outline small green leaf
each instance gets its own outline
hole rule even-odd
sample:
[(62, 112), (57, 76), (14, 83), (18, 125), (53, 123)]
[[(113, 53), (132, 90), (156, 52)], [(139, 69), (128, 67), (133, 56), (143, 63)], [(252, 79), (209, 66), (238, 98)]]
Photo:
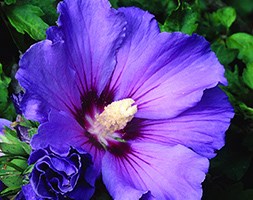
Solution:
[(253, 120), (253, 108), (248, 107), (247, 105), (241, 102), (240, 101), (239, 106), (240, 112), (244, 114), (243, 115), (245, 119), (249, 119)]
[(3, 141), (0, 144), (0, 150), (6, 154), (28, 157), (31, 151), (31, 148), (27, 143), (20, 141), (17, 135), (16, 131), (13, 130), (7, 127), (5, 129), (5, 133), (4, 135), (0, 135), (0, 139)]
[(27, 155), (27, 152), (23, 149), (21, 145), (14, 144), (2, 143), (1, 141), (0, 146), (0, 148), (2, 152), (6, 154), (17, 155), (25, 155), (23, 156)]
[(174, 31), (179, 31), (183, 32), (187, 34), (191, 34), (196, 31), (197, 27), (198, 27), (198, 23), (197, 23), (199, 16), (198, 12), (192, 7), (188, 4), (187, 3), (183, 3), (180, 7), (179, 9), (173, 11), (171, 15), (167, 18), (164, 24), (165, 25), (161, 25), (161, 31), (171, 32)]
[(229, 84), (227, 85), (229, 86), (224, 89), (235, 95), (239, 97), (242, 97), (247, 95), (249, 91), (249, 90), (245, 85), (243, 81), (241, 76), (239, 74), (239, 70), (237, 66), (236, 65), (234, 71), (227, 69), (225, 74)]
[(243, 80), (246, 85), (253, 90), (253, 63), (249, 63), (246, 68), (245, 70), (244, 68), (243, 75)]
[(48, 27), (48, 26), (41, 18), (44, 14), (42, 10), (39, 7), (28, 4), (23, 4), (25, 5), (14, 5), (7, 8), (6, 7), (7, 12), (7, 16), (10, 22), (15, 29), (19, 32), (23, 34), (26, 32), (27, 33), (34, 39), (36, 40), (40, 40), (45, 39), (45, 32)]
[(7, 196), (16, 194), (20, 190), (21, 186), (11, 186), (13, 187), (9, 187), (5, 189), (0, 192), (0, 196)]
[(8, 187), (16, 186), (18, 187), (19, 185), (19, 188), (22, 184), (22, 177), (20, 172), (16, 171), (6, 171), (4, 175), (5, 176), (0, 176), (0, 180)]
[(219, 9), (215, 12), (211, 14), (212, 20), (213, 18), (214, 23), (218, 25), (219, 23), (227, 28), (227, 29), (232, 25), (236, 18), (236, 12), (234, 8), (230, 7), (224, 7)]
[(26, 144), (28, 143), (22, 142), (21, 145), (23, 149), (26, 153), (28, 155), (30, 155), (31, 151), (31, 149), (30, 145)]
[(227, 46), (232, 49), (238, 49), (239, 51), (238, 58), (243, 60), (246, 64), (248, 63), (252, 63), (253, 61), (253, 35), (252, 35), (245, 33), (236, 33), (232, 35), (227, 39)]
[(10, 127), (5, 127), (4, 132), (5, 134), (4, 135), (0, 135), (0, 138), (3, 143), (10, 143), (14, 144), (22, 142), (18, 139), (16, 131), (9, 128)]
[(7, 165), (13, 168), (18, 171), (23, 173), (26, 169), (28, 166), (27, 160), (21, 159), (12, 159), (11, 162), (7, 163)]
[(27, 167), (24, 171), (23, 174), (30, 174), (32, 171), (34, 167), (34, 164), (28, 166)]
[(225, 44), (224, 40), (219, 39), (213, 43), (212, 43), (211, 47), (212, 49), (216, 54), (219, 60), (223, 65), (227, 65), (231, 63), (236, 57), (238, 53), (237, 50), (227, 48)]

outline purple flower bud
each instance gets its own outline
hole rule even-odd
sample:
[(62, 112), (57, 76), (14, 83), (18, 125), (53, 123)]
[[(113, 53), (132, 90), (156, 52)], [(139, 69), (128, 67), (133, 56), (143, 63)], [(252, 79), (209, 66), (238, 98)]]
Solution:
[(30, 182), (33, 189), (37, 195), (42, 198), (56, 199), (60, 199), (71, 198), (76, 200), (85, 198), (90, 198), (94, 191), (94, 185), (87, 179), (87, 174), (92, 167), (91, 156), (87, 153), (81, 150), (80, 151), (72, 148), (70, 148), (68, 152), (61, 152), (53, 150), (50, 148), (36, 150), (32, 153), (29, 159), (29, 163), (34, 165), (33, 171), (31, 173), (30, 178)]

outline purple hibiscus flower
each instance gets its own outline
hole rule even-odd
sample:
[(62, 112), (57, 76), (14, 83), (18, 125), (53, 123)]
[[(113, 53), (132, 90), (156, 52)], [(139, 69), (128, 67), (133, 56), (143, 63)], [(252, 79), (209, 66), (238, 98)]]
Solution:
[(70, 146), (82, 149), (92, 155), (94, 166), (94, 172), (90, 175), (96, 177), (102, 174), (103, 181), (112, 197), (119, 200), (144, 198), (151, 199), (182, 199), (193, 200), (200, 199), (202, 195), (202, 189), (201, 184), (208, 170), (209, 159), (215, 156), (215, 151), (221, 148), (224, 144), (224, 134), (234, 113), (225, 94), (219, 89), (218, 84), (226, 84), (223, 67), (219, 63), (215, 55), (210, 49), (209, 43), (203, 38), (197, 35), (190, 36), (180, 33), (161, 33), (154, 16), (138, 8), (120, 8), (116, 10), (111, 8), (108, 0), (67, 0), (60, 3), (58, 7), (59, 17), (58, 26), (49, 28), (47, 32), (47, 39), (32, 46), (23, 56), (20, 62), (20, 68), (16, 77), (27, 91), (21, 102), (21, 108), (26, 117), (41, 122), (38, 132), (33, 138), (31, 144), (34, 149), (44, 148), (49, 145), (57, 149), (66, 149)]

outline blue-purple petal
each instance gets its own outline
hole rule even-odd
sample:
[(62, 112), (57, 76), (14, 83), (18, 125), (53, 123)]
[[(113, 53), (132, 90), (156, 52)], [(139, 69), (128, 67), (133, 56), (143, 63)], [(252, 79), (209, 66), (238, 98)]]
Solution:
[(153, 15), (136, 8), (121, 8), (120, 11), (124, 13), (128, 24), (127, 28), (126, 39), (119, 51), (117, 55), (117, 65), (109, 88), (115, 92), (115, 100), (132, 97), (136, 102), (138, 109), (136, 116), (141, 118), (156, 119), (172, 118), (191, 107), (197, 104), (200, 100), (205, 89), (215, 87), (219, 82), (226, 83), (224, 75), (224, 69), (220, 64), (215, 54), (211, 51), (209, 43), (203, 37), (196, 35), (191, 36), (180, 33), (160, 33)]
[(23, 113), (28, 119), (37, 120), (41, 122), (46, 121), (48, 112), (53, 109), (58, 110), (62, 110), (70, 112), (76, 109), (76, 106), (81, 105), (79, 92), (75, 83), (75, 72), (70, 67), (71, 64), (67, 53), (66, 52), (66, 44), (62, 41), (53, 44), (50, 40), (45, 40), (34, 45), (23, 55), (19, 63), (20, 67), (16, 75), (16, 77), (20, 83), (26, 90), (24, 97), (21, 103), (21, 109)]
[(102, 170), (103, 180), (108, 190), (114, 199), (121, 200), (131, 199), (132, 200), (137, 200), (149, 191), (150, 191), (149, 199), (157, 199), (161, 200), (174, 199), (200, 200), (202, 195), (202, 189), (201, 184), (204, 179), (208, 169), (209, 163), (207, 159), (198, 155), (189, 149), (181, 145), (173, 146), (164, 146), (157, 144), (146, 144), (135, 142), (131, 145), (132, 151), (123, 157), (118, 157), (108, 153), (106, 153), (103, 159)]
[[(179, 144), (183, 145), (192, 149), (197, 153), (208, 158), (212, 158), (216, 155), (216, 151), (223, 147), (225, 142), (225, 132), (229, 127), (231, 118), (234, 116), (234, 111), (228, 100), (228, 98), (224, 92), (218, 87), (205, 91), (202, 99), (196, 106), (184, 112), (175, 118), (162, 120), (143, 120), (131, 125), (138, 129), (139, 133), (139, 139), (143, 142), (152, 142), (170, 145)], [(132, 130), (130, 126), (128, 130)]]
[(60, 15), (58, 22), (59, 27), (60, 28), (48, 31), (49, 38), (57, 37), (53, 39), (57, 41), (59, 37), (62, 37), (66, 44), (66, 49), (72, 62), (71, 66), (77, 73), (77, 84), (82, 94), (88, 92), (93, 89), (97, 91), (100, 94), (109, 80), (114, 69), (116, 62), (115, 55), (123, 40), (125, 35), (125, 20), (123, 14), (111, 8), (110, 3), (106, 0), (95, 1), (91, 0), (81, 1), (83, 0), (67, 0), (58, 4), (58, 11)]

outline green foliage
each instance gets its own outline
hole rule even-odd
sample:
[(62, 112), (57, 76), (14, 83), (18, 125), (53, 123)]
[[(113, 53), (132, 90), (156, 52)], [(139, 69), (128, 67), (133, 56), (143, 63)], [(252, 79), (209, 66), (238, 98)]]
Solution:
[(236, 33), (232, 35), (227, 39), (227, 46), (232, 49), (237, 49), (239, 50), (238, 59), (242, 59), (244, 63), (249, 63), (253, 62), (253, 35), (252, 35), (245, 33)]
[(27, 129), (28, 134), (29, 138), (32, 138), (33, 135), (36, 134), (38, 129), (39, 123), (34, 121), (28, 120), (23, 117), (19, 115), (18, 115), (16, 123), (17, 123), (17, 125), (21, 126)]
[(23, 180), (27, 173), (29, 167), (27, 163), (27, 160), (30, 154), (31, 150), (31, 149), (30, 145), (24, 142), (20, 141), (17, 135), (16, 131), (13, 130), (9, 128), (5, 128), (4, 135), (1, 135), (0, 149), (3, 154), (0, 158), (0, 179), (4, 184), (6, 187), (2, 192), (1, 190), (0, 195), (3, 196), (13, 195), (17, 193), (20, 189), (23, 184)]
[(184, 2), (177, 8), (176, 8), (166, 20), (164, 24), (164, 25), (161, 26), (161, 31), (171, 32), (175, 31), (179, 31), (187, 34), (191, 34), (195, 32), (198, 26), (198, 24), (197, 22), (199, 18), (199, 15), (196, 9), (185, 2)]
[(2, 104), (6, 104), (8, 100), (8, 87), (11, 81), (11, 78), (5, 76), (2, 69), (2, 65), (0, 64), (0, 90), (1, 90), (0, 97), (0, 107)]
[(26, 4), (28, 5), (22, 5), (14, 6), (10, 9), (7, 9), (7, 16), (10, 22), (15, 29), (19, 32), (23, 34), (26, 32), (27, 33), (34, 39), (37, 40), (41, 40), (45, 38), (45, 32), (48, 27), (48, 25), (40, 18), (44, 14), (42, 10), (38, 7), (32, 5)]
[(49, 25), (53, 25), (55, 24), (58, 17), (58, 14), (56, 12), (56, 0), (42, 0), (44, 1), (38, 0), (30, 0), (30, 3), (35, 6), (40, 8), (43, 11), (44, 15), (43, 14), (42, 19)]
[(36, 0), (23, 0), (11, 1), (9, 0), (4, 2), (7, 4), (3, 8), (10, 23), (18, 32), (23, 34), (27, 33), (35, 40), (40, 40), (45, 39), (45, 32), (48, 27), (54, 23), (57, 18), (57, 14), (55, 11), (55, 0), (46, 0), (42, 1)]
[(215, 12), (210, 15), (214, 24), (220, 24), (228, 29), (232, 24), (235, 21), (236, 17), (236, 12), (234, 8), (230, 7), (224, 7), (219, 9)]
[[(244, 83), (251, 89), (253, 90), (253, 62), (248, 64), (247, 64), (246, 68), (243, 72), (243, 75), (242, 75)], [(253, 53), (253, 48), (252, 51)]]
[(0, 63), (0, 117), (1, 117), (12, 120), (15, 115), (15, 111), (13, 106), (11, 102), (10, 101), (9, 97), (8, 88), (10, 84), (11, 80), (11, 78), (6, 76), (5, 75), (3, 71), (2, 65)]
[(238, 53), (238, 51), (234, 49), (231, 49), (227, 47), (225, 41), (222, 39), (218, 39), (212, 43), (211, 47), (212, 49), (216, 54), (221, 64), (225, 65), (226, 66), (232, 62), (236, 57)]

